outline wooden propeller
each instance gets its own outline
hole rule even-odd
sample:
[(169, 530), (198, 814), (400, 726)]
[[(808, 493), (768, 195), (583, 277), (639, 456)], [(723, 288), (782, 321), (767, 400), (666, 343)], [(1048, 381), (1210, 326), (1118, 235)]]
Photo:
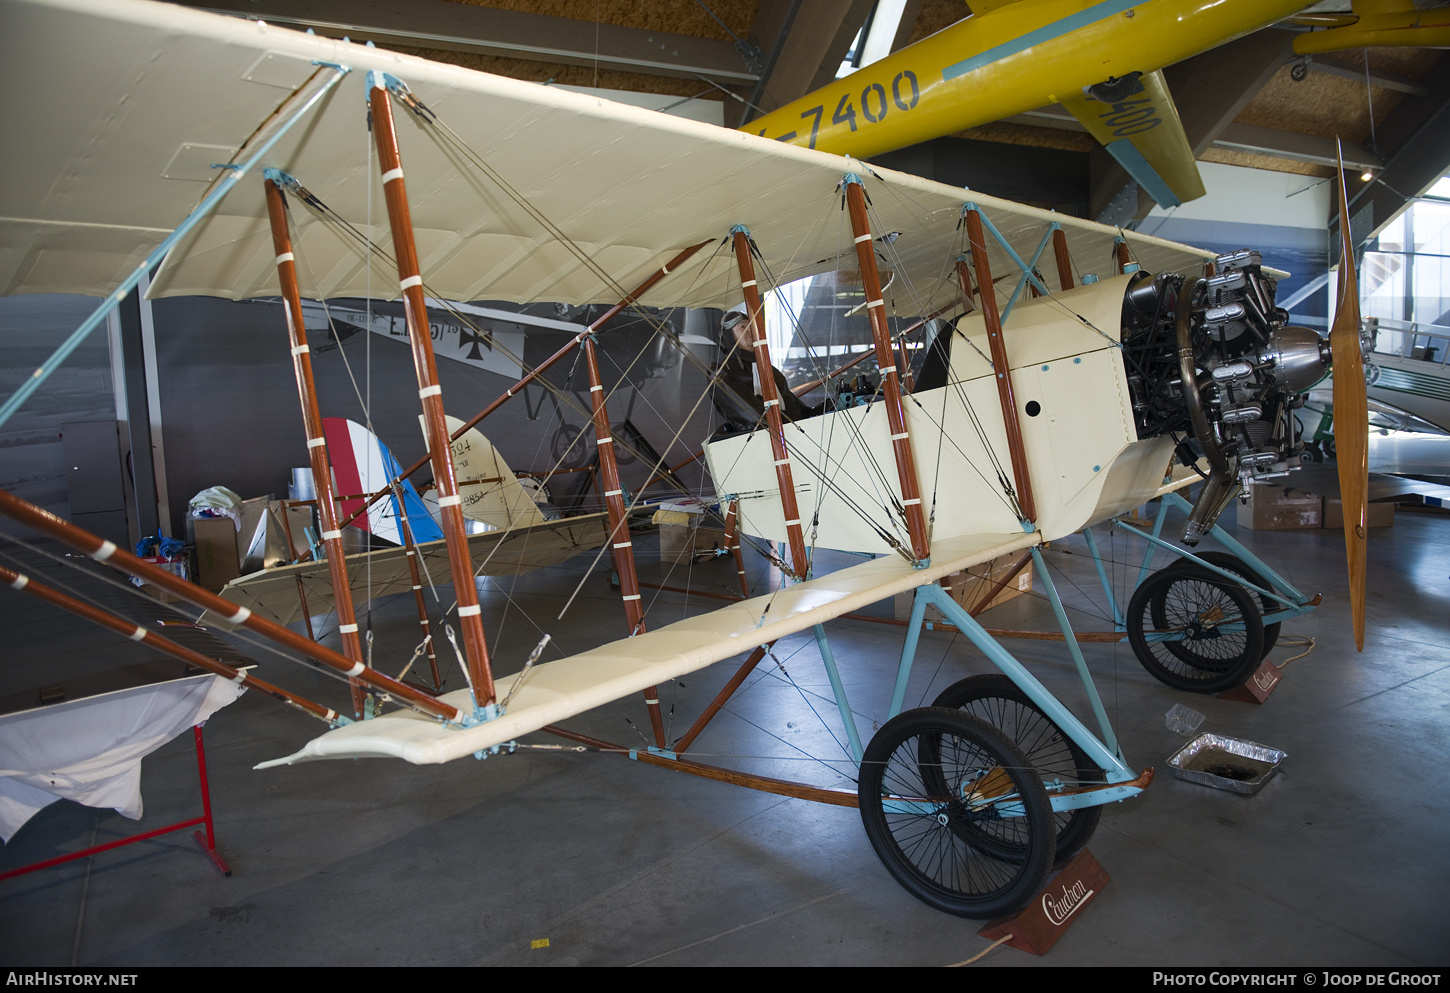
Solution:
[(1367, 564), (1368, 417), (1360, 332), (1360, 306), (1343, 165), (1341, 153), (1338, 179), (1339, 229), (1341, 246), (1337, 310), (1330, 334), (1332, 352), (1335, 443), (1343, 511), (1353, 629), (1357, 649), (1363, 651)]

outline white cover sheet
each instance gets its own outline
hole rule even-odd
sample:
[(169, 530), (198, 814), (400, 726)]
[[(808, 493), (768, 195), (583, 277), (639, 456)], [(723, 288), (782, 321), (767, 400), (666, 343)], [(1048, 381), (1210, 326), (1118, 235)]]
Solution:
[(7, 842), (34, 813), (59, 799), (69, 799), (88, 806), (113, 808), (128, 819), (140, 819), (143, 809), (140, 782), (141, 759), (236, 699), (245, 691), (239, 684), (209, 673), (55, 704), (0, 717), (0, 838)]

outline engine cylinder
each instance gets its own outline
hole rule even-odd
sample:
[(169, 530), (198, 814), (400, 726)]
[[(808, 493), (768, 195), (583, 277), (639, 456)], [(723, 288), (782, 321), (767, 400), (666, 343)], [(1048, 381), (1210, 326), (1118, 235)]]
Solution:
[(1276, 282), (1262, 270), (1259, 253), (1247, 250), (1216, 258), (1216, 274), (1208, 278), (1161, 273), (1154, 277), (1141, 274), (1130, 281), (1123, 300), (1123, 355), (1140, 438), (1171, 436), (1181, 438), (1177, 451), (1186, 464), (1205, 456), (1211, 483), (1202, 491), (1183, 540), (1191, 544), (1205, 532), (1237, 488), (1234, 482), (1279, 475), (1299, 466), (1303, 450), (1293, 410), (1302, 405), (1304, 393), (1326, 373), (1330, 357), (1326, 341), (1311, 329), (1286, 325), (1287, 314), (1274, 306)]

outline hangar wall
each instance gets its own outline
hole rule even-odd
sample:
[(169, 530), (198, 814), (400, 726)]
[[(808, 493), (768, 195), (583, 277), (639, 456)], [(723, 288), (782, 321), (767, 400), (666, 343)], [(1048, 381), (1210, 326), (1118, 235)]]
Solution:
[(1329, 290), (1311, 289), (1306, 295), (1302, 293), (1326, 275), (1329, 262), (1328, 233), (1323, 220), (1329, 216), (1333, 181), (1289, 173), (1272, 172), (1209, 162), (1198, 163), (1208, 193), (1203, 197), (1167, 211), (1156, 206), (1137, 228), (1143, 233), (1226, 253), (1247, 247), (1259, 250), (1267, 264), (1289, 272), (1291, 277), (1280, 282), (1277, 299), (1281, 303), (1303, 297), (1288, 308), (1295, 323), (1327, 331)]
[[(291, 467), (309, 464), (282, 308), (276, 301), (237, 302), (190, 296), (153, 301), (159, 394), (172, 534), (183, 534), (187, 499), (205, 487), (224, 484), (244, 497), (287, 494)], [(61, 516), (70, 518), (70, 494), (60, 424), (70, 421), (111, 420), (117, 417), (111, 378), (111, 353), (104, 327), (94, 333), (0, 432), (0, 486)], [(315, 378), (324, 416), (343, 416), (366, 422), (358, 391), (369, 397), (376, 432), (406, 466), (426, 451), (418, 421), (417, 387), (409, 347), (365, 332), (344, 338), (340, 349), (325, 330), (309, 332)], [(576, 406), (535, 386), (522, 393), (481, 426), (516, 471), (586, 464), (593, 456), (592, 429), (587, 429), (587, 379), (582, 367), (565, 360), (550, 378)], [(661, 449), (686, 424), (667, 456), (671, 464), (685, 460), (708, 432), (709, 404), (693, 405), (704, 391), (704, 373), (695, 365), (679, 361), (671, 374), (648, 376), (638, 389), (620, 391), (610, 402), (610, 418), (617, 427), (626, 417)], [(0, 335), (8, 343), (0, 369), (0, 391), (7, 395), (88, 315), (97, 301), (77, 296), (14, 296), (0, 299)], [(439, 374), (449, 411), (467, 419), (500, 395), (512, 380), (456, 362), (439, 360)], [(569, 338), (555, 331), (526, 342), (525, 361), (535, 364)], [(621, 469), (627, 486), (643, 484), (648, 468), (621, 449)], [(605, 383), (619, 376), (607, 366), (625, 360), (604, 348)], [(570, 489), (583, 475), (564, 478)]]

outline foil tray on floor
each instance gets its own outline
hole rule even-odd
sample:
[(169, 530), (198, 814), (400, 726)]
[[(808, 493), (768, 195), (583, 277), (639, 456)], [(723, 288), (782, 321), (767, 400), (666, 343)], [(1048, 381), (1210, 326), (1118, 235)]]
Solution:
[(1221, 789), (1249, 795), (1258, 792), (1287, 756), (1286, 752), (1253, 742), (1205, 732), (1181, 748), (1167, 761), (1174, 774), (1179, 778)]

